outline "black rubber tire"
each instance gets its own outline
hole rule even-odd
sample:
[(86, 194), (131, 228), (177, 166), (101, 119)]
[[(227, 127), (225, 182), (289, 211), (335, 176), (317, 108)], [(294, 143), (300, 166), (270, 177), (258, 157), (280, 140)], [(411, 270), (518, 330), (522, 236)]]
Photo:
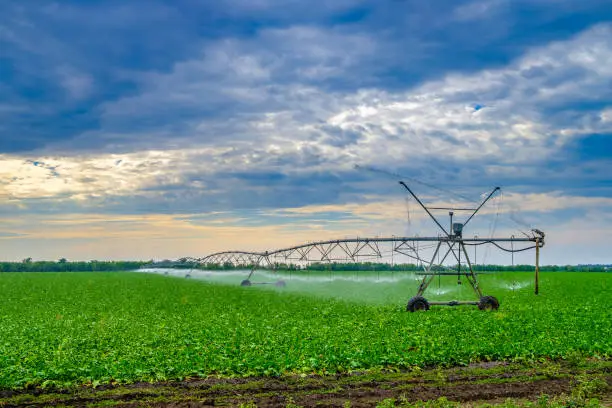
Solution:
[(492, 296), (483, 296), (480, 300), (478, 306), (479, 310), (498, 310), (499, 308), (499, 300)]
[(276, 288), (277, 287), (284, 287), (286, 286), (286, 282), (284, 280), (280, 280), (275, 283)]
[(241, 286), (245, 287), (252, 286), (252, 284), (250, 280), (246, 279), (241, 282)]
[(407, 304), (406, 310), (410, 312), (421, 311), (426, 311), (430, 309), (430, 307), (429, 303), (424, 297), (420, 296), (415, 296), (410, 299)]

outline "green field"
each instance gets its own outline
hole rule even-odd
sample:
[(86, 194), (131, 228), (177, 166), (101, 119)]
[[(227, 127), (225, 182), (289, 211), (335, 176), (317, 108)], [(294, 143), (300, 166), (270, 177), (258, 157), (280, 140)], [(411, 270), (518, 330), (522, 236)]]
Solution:
[[(0, 273), (0, 388), (21, 388), (34, 385), (64, 385), (163, 380), (212, 375), (232, 376), (275, 375), (293, 373), (334, 373), (355, 370), (440, 365), (464, 365), (472, 362), (497, 360), (528, 361), (590, 357), (609, 359), (612, 354), (612, 275), (603, 273), (542, 273), (542, 293), (535, 297), (531, 285), (532, 273), (509, 273), (481, 276), (483, 292), (499, 297), (502, 306), (498, 312), (483, 312), (474, 307), (438, 307), (423, 313), (404, 312), (406, 300), (415, 293), (417, 283), (412, 276), (392, 276), (386, 272), (352, 277), (300, 274), (287, 277), (287, 288), (264, 285), (245, 288), (237, 286), (242, 277), (230, 274), (209, 276), (214, 282), (141, 273)], [(448, 279), (433, 284), (429, 298), (471, 296), (466, 287)]]

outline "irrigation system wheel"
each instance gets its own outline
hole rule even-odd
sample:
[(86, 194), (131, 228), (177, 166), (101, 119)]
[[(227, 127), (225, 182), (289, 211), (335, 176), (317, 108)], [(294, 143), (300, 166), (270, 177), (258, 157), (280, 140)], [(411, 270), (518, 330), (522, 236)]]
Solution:
[(478, 304), (478, 308), (481, 310), (498, 310), (499, 308), (499, 300), (492, 296), (482, 296)]
[(408, 302), (406, 310), (411, 312), (420, 311), (425, 311), (429, 310), (430, 306), (429, 303), (424, 297), (420, 296), (416, 296), (411, 298)]
[(275, 284), (276, 287), (284, 287), (286, 286), (286, 282), (283, 280), (278, 280)]
[(241, 286), (245, 287), (248, 286), (252, 286), (252, 284), (250, 280), (246, 279), (241, 282)]

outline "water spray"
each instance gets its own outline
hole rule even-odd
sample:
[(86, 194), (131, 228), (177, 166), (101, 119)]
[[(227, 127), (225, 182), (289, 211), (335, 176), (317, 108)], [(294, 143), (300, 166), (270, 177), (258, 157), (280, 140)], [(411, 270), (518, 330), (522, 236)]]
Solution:
[[(422, 271), (416, 274), (420, 281), (416, 295), (409, 300), (406, 309), (412, 312), (419, 310), (428, 310), (431, 305), (476, 305), (482, 310), (498, 310), (499, 302), (495, 297), (483, 295), (466, 247), (484, 245), (491, 246), (512, 254), (536, 248), (535, 293), (539, 291), (539, 250), (544, 244), (544, 232), (534, 229), (524, 237), (495, 237), (494, 232), (487, 237), (480, 237), (476, 235), (472, 238), (464, 237), (464, 230), (485, 204), (501, 191), (499, 187), (494, 188), (475, 208), (456, 207), (440, 207), (426, 206), (406, 183), (399, 181), (401, 185), (427, 214), (441, 232), (438, 236), (351, 238), (313, 242), (265, 252), (231, 251), (218, 252), (198, 259), (191, 258), (183, 260), (204, 269), (208, 265), (225, 265), (248, 268), (247, 278), (242, 280), (241, 286), (266, 285), (287, 286), (286, 281), (280, 278), (279, 270), (284, 265), (304, 267), (309, 278), (311, 272), (308, 266), (316, 262), (322, 264), (332, 264), (336, 262), (343, 262), (361, 263), (368, 260), (380, 261), (384, 257), (390, 257), (395, 264), (395, 257), (402, 256), (422, 266)], [(476, 295), (477, 300), (429, 301), (423, 296), (433, 279), (437, 276), (441, 295), (440, 282), (443, 275), (456, 275), (458, 285), (462, 284), (461, 278), (465, 279)], [(447, 210), (450, 217), (448, 231), (431, 211)], [(257, 269), (262, 276), (271, 279), (261, 282), (252, 280)], [(456, 213), (466, 214), (464, 222), (456, 222)], [(423, 248), (427, 244), (432, 251), (425, 254)], [(330, 269), (329, 282), (336, 278)], [(374, 282), (381, 281), (378, 270)], [(297, 277), (290, 275), (290, 281), (294, 281)], [(454, 267), (448, 266), (447, 262), (454, 264)], [(359, 281), (356, 270), (355, 281)], [(394, 268), (392, 268), (392, 280), (394, 276)], [(499, 213), (499, 202), (496, 217)], [(262, 273), (262, 268), (268, 272)], [(503, 246), (510, 244), (510, 248)]]

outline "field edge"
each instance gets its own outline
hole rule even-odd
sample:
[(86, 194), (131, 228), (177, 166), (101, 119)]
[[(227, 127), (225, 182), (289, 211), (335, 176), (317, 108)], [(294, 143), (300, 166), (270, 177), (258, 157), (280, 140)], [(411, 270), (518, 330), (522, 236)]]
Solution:
[(417, 369), (408, 371), (394, 372), (367, 371), (329, 376), (308, 375), (269, 377), (223, 378), (195, 378), (179, 381), (152, 383), (137, 383), (124, 385), (80, 386), (61, 388), (40, 388), (17, 390), (0, 390), (0, 408), (51, 405), (76, 406), (239, 406), (260, 407), (283, 406), (303, 407), (318, 406), (358, 407), (365, 406), (412, 406), (419, 401), (439, 401), (439, 406), (449, 406), (491, 404), (506, 404), (513, 400), (518, 407), (543, 398), (553, 404), (559, 400), (562, 407), (569, 401), (582, 406), (589, 403), (593, 406), (612, 406), (612, 360), (584, 360), (535, 363), (522, 363), (494, 362), (474, 364), (467, 367)]

